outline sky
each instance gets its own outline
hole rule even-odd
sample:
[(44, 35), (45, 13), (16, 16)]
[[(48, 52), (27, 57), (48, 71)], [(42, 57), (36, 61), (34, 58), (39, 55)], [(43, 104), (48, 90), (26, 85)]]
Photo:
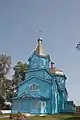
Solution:
[[(76, 45), (80, 40), (80, 0), (0, 0), (0, 54), (6, 54), (11, 56), (12, 62), (12, 67), (18, 62), (16, 61), (29, 62), (27, 61), (29, 57), (35, 49), (37, 44), (37, 40), (39, 36), (41, 36), (43, 40), (43, 45), (46, 52), (46, 53), (50, 54), (51, 60), (55, 61), (55, 66), (63, 70), (67, 77), (67, 80), (66, 80), (69, 97), (69, 100), (73, 100), (74, 101), (76, 105), (80, 105), (80, 97), (79, 93), (80, 89), (80, 52), (76, 50)], [(13, 72), (11, 71), (9, 75), (10, 78)], [(38, 31), (42, 31), (41, 33)]]

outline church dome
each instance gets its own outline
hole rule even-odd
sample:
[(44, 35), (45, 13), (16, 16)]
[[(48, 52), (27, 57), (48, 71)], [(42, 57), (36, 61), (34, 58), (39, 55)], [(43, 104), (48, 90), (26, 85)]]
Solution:
[(38, 44), (36, 49), (35, 52), (36, 53), (40, 56), (47, 57), (49, 55), (47, 54), (46, 54), (43, 48), (42, 43), (42, 38), (40, 36), (37, 41), (38, 41)]
[(55, 67), (53, 68), (54, 69), (50, 68), (49, 71), (51, 74), (64, 75), (64, 72), (61, 70)]
[(55, 67), (55, 63), (53, 62), (51, 62), (51, 66), (49, 70), (50, 73), (53, 74), (60, 75), (64, 75), (64, 72), (62, 70)]
[(64, 75), (64, 73), (61, 69), (55, 68), (55, 74), (62, 75)]

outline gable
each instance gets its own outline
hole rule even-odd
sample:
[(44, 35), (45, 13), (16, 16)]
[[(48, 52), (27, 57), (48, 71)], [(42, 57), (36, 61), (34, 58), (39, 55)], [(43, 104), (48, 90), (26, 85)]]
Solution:
[(45, 56), (39, 55), (34, 51), (29, 58), (28, 61), (30, 61), (34, 55), (39, 56), (37, 57), (45, 58), (49, 59), (49, 63), (50, 61), (50, 56), (49, 55)]
[(29, 69), (40, 68), (45, 68), (49, 69), (49, 64), (50, 60), (49, 57), (45, 57), (37, 55), (34, 51), (33, 54), (29, 57), (28, 62), (29, 60)]
[(37, 77), (33, 77), (29, 79), (28, 80), (23, 82), (23, 83), (18, 86), (18, 96), (19, 96), (25, 92), (26, 90), (27, 92), (30, 91), (30, 88), (33, 83), (37, 85), (38, 87), (36, 88), (40, 88), (37, 90), (42, 91), (44, 91), (45, 87), (43, 86), (45, 86), (50, 89), (51, 83), (52, 82), (46, 81), (43, 79), (41, 79)]
[(29, 69), (33, 69), (39, 67), (39, 56), (34, 52), (30, 58), (28, 59), (29, 61)]
[(29, 61), (33, 58), (32, 57), (38, 56), (34, 51), (30, 57), (29, 57), (28, 61)]
[(44, 68), (44, 78), (47, 79), (52, 79), (52, 77), (50, 73), (46, 70)]

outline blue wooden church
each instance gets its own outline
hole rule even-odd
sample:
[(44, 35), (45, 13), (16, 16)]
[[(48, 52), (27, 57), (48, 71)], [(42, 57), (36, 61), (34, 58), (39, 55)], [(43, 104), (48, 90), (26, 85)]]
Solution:
[(52, 114), (66, 112), (75, 112), (75, 106), (73, 102), (74, 101), (68, 101), (68, 95), (66, 87), (66, 79), (67, 79), (63, 71), (55, 67), (55, 63), (50, 61), (50, 56), (44, 52), (42, 45), (42, 38), (39, 38), (37, 47), (30, 57), (29, 56), (28, 62), (29, 60), (29, 69), (26, 71), (25, 80), (18, 85), (17, 91), (17, 95), (14, 99), (13, 97), (12, 109), (12, 113), (16, 113), (19, 112), (23, 113), (38, 114)]

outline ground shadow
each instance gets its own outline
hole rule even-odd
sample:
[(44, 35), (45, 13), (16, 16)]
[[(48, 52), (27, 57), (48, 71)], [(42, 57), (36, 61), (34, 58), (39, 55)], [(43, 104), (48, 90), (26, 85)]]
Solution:
[(80, 120), (80, 117), (71, 117), (66, 119), (64, 120)]

